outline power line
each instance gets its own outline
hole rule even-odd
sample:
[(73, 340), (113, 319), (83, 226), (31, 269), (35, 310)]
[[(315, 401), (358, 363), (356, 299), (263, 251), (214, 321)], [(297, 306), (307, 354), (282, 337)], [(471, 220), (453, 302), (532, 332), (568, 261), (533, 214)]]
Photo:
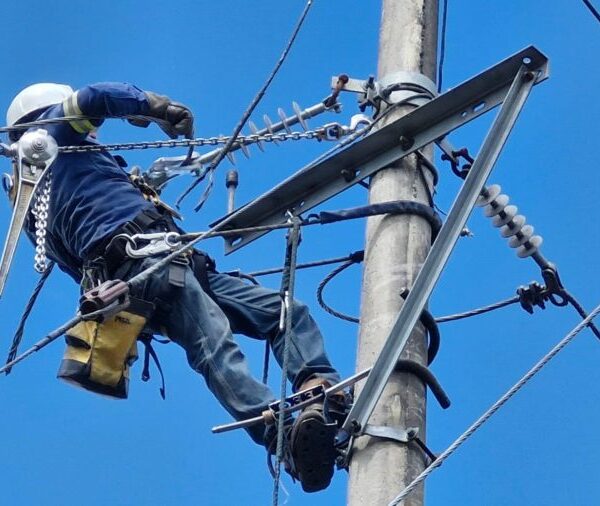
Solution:
[[(304, 22), (313, 3), (313, 0), (308, 0), (292, 34), (284, 50), (274, 68), (264, 84), (252, 101), (248, 109), (244, 112), (229, 141), (208, 168), (208, 181), (207, 186), (198, 204), (195, 208), (196, 212), (200, 209), (207, 198), (214, 185), (214, 173), (220, 163), (225, 157), (235, 142), (242, 129), (262, 98), (284, 62)], [(190, 185), (176, 201), (177, 207), (187, 195), (199, 184), (201, 180), (197, 179)]]
[(583, 0), (583, 2), (598, 21), (600, 22), (600, 14), (596, 9), (591, 3), (589, 0)]
[(515, 394), (530, 380), (553, 358), (567, 345), (571, 342), (576, 335), (587, 326), (600, 312), (600, 305), (598, 305), (589, 316), (584, 319), (541, 359), (512, 387), (497, 401), (477, 420), (421, 473), (397, 496), (390, 502), (388, 506), (394, 506), (398, 504), (402, 501), (437, 468), (486, 422)]
[(443, 69), (445, 57), (446, 39), (447, 20), (448, 4), (448, 0), (444, 0), (443, 4), (442, 19), (442, 26), (440, 36), (441, 41), (440, 46), (440, 53), (438, 69), (438, 77), (437, 81), (438, 87), (438, 93), (441, 93), (442, 87), (443, 73)]
[[(26, 323), (38, 297), (47, 279), (53, 270), (55, 263), (51, 261), (46, 269), (42, 274), (25, 308), (18, 326), (13, 338), (13, 340), (6, 362), (7, 364), (13, 361), (17, 355), (19, 346), (22, 340)], [(5, 372), (7, 376), (11, 370), (9, 366)]]

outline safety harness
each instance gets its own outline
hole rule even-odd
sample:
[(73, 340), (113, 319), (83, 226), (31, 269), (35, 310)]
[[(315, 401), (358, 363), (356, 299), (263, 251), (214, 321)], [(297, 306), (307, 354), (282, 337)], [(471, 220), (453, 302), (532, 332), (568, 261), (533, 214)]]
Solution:
[[(161, 316), (169, 313), (170, 303), (162, 299), (142, 300), (129, 296), (127, 307), (113, 315), (98, 321), (94, 320), (83, 321), (68, 331), (66, 335), (66, 349), (58, 373), (59, 378), (90, 391), (115, 398), (128, 398), (129, 367), (138, 359), (137, 340), (145, 346), (142, 381), (150, 379), (149, 368), (150, 357), (154, 361), (161, 376), (161, 396), (165, 398), (165, 385), (163, 371), (151, 341), (168, 342), (154, 338), (147, 325), (150, 320), (153, 328), (160, 328)], [(96, 247), (84, 262), (82, 273), (80, 308), (84, 312), (92, 312), (97, 305), (101, 305), (104, 294), (119, 289), (117, 282), (112, 280), (125, 276), (132, 266), (131, 262), (164, 252), (155, 241), (154, 237), (166, 238), (171, 233), (178, 236), (183, 231), (174, 223), (173, 216), (177, 214), (159, 199), (158, 194), (138, 177), (132, 176), (132, 182), (155, 207), (141, 212), (135, 218), (119, 227), (111, 236)], [(208, 271), (215, 271), (215, 262), (204, 252), (194, 250), (190, 253), (176, 258), (168, 265), (168, 281), (172, 287), (180, 289), (185, 287), (185, 271), (191, 266), (195, 277), (208, 295), (214, 298), (208, 279)], [(149, 240), (155, 247), (135, 248), (138, 239)]]

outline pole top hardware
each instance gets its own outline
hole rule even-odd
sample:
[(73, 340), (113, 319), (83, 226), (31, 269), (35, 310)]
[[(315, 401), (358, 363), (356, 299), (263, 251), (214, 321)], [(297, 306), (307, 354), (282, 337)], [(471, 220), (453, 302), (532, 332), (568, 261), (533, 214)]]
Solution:
[[(523, 65), (535, 75), (535, 85), (548, 77), (548, 59), (539, 51), (531, 45), (474, 77), (438, 96), (432, 100), (353, 143), (349, 146), (326, 158), (320, 158), (301, 169), (281, 183), (237, 210), (217, 221), (225, 228), (238, 229), (252, 226), (271, 225), (285, 222), (285, 211), (293, 208), (296, 215), (306, 212), (399, 159), (433, 142), (437, 142), (444, 152), (452, 154), (452, 148), (444, 138), (448, 133), (477, 118), (503, 103), (515, 77)], [(225, 251), (228, 255), (268, 232), (258, 231), (225, 238)], [(407, 150), (398, 144), (398, 138), (403, 135), (415, 140)], [(344, 87), (354, 87), (353, 80), (349, 79)], [(353, 171), (356, 176), (350, 179), (345, 176)]]
[(340, 89), (340, 78), (334, 76), (331, 80), (331, 87), (336, 90), (358, 93), (359, 109), (363, 112), (369, 107), (374, 107), (376, 117), (383, 104), (390, 104), (415, 97), (414, 105), (421, 105), (426, 102), (428, 98), (414, 95), (428, 95), (430, 99), (438, 95), (435, 83), (426, 76), (418, 72), (398, 71), (376, 80), (374, 76), (370, 76), (367, 80), (348, 78)]

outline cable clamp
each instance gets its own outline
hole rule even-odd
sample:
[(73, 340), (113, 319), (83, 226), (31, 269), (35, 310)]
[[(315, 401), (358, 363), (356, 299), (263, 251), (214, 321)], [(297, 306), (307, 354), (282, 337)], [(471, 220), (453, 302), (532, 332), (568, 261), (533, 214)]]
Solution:
[(368, 424), (364, 427), (363, 433), (368, 436), (391, 440), (403, 443), (407, 443), (416, 437), (418, 433), (418, 428), (414, 427), (404, 429), (386, 426), (379, 426)]
[(366, 80), (356, 79), (343, 75), (345, 82), (341, 82), (339, 77), (332, 77), (331, 86), (335, 91), (347, 91), (359, 94), (358, 103), (359, 110), (364, 113), (368, 106), (373, 108), (375, 118), (383, 106), (410, 99), (414, 95), (420, 96), (415, 98), (415, 105), (421, 105), (425, 101), (438, 95), (435, 83), (425, 75), (417, 72), (399, 71), (386, 76), (377, 81), (373, 75), (369, 76)]
[[(469, 153), (468, 149), (466, 147), (456, 150), (452, 149), (451, 153), (444, 152), (441, 157), (442, 161), (448, 161), (454, 174), (461, 179), (465, 179), (474, 162), (474, 158)], [(462, 167), (460, 167), (460, 159), (466, 160)]]
[(436, 460), (437, 456), (432, 452), (418, 436), (419, 430), (417, 427), (410, 427), (405, 430), (400, 428), (396, 428), (387, 426), (378, 426), (367, 424), (363, 430), (363, 434), (378, 438), (399, 442), (404, 444), (408, 444), (414, 441), (423, 452), (432, 462)]
[(548, 300), (548, 291), (546, 287), (536, 282), (532, 282), (527, 286), (522, 286), (517, 289), (517, 293), (521, 307), (530, 314), (533, 314), (535, 305), (545, 310), (545, 301)]
[(535, 305), (545, 310), (545, 302), (549, 301), (553, 304), (560, 307), (568, 305), (568, 301), (565, 295), (565, 291), (556, 268), (553, 264), (548, 264), (548, 267), (542, 269), (542, 276), (546, 284), (545, 286), (533, 281), (527, 286), (522, 286), (517, 289), (517, 293), (522, 308), (532, 315)]

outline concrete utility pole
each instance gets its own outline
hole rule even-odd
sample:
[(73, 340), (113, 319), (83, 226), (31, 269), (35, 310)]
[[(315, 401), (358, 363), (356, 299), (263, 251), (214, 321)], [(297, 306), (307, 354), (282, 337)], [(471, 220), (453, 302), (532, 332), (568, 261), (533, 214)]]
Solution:
[[(392, 327), (402, 304), (401, 294), (404, 288), (410, 288), (430, 248), (431, 232), (429, 224), (419, 216), (406, 216), (370, 217), (367, 226), (357, 370), (362, 370), (372, 365)], [(378, 80), (399, 71), (419, 72), (435, 81), (437, 48), (438, 0), (382, 0), (382, 12), (379, 51)], [(364, 436), (356, 440), (350, 466), (348, 506), (385, 506), (426, 466), (426, 459), (416, 445), (400, 443)], [(399, 428), (418, 427), (421, 439), (425, 440), (426, 392), (423, 383), (413, 375), (394, 373), (370, 419), (369, 424)], [(419, 172), (416, 159), (413, 155), (377, 173), (371, 180), (369, 194), (370, 203), (398, 200), (411, 200), (429, 204), (427, 189)], [(411, 336), (403, 356), (426, 365), (427, 344), (426, 335), (420, 323)], [(405, 506), (422, 506), (424, 499), (423, 488), (415, 491), (405, 502)], [(399, 108), (386, 122), (407, 113), (412, 108)], [(430, 188), (432, 176), (423, 168)], [(433, 154), (430, 148), (425, 156)]]

